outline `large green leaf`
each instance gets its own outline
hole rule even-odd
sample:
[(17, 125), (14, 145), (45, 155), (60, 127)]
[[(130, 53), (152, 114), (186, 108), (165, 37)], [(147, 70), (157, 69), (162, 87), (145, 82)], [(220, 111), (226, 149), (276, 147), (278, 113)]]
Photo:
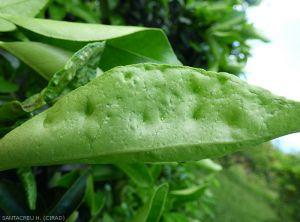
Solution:
[[(33, 17), (38, 14), (43, 7), (48, 3), (48, 0), (1, 0), (0, 3), (0, 14), (5, 14), (21, 16), (29, 17)], [(16, 27), (14, 24), (1, 18), (0, 19), (0, 32), (11, 31), (15, 29)]]
[(39, 114), (4, 136), (0, 141), (0, 169), (6, 169), (24, 166), (80, 162), (89, 163), (124, 163), (180, 161), (196, 160), (219, 156), (264, 142), (277, 137), (300, 131), (300, 103), (273, 95), (269, 91), (249, 85), (244, 81), (229, 74), (211, 72), (187, 67), (153, 64), (141, 64), (114, 68), (86, 85), (71, 92), (58, 101), (53, 107)]
[(164, 63), (171, 64), (180, 64), (175, 55), (169, 43), (167, 38), (162, 30), (153, 28), (136, 27), (130, 26), (116, 26), (93, 24), (75, 23), (42, 19), (26, 18), (14, 16), (2, 15), (4, 17), (8, 20), (21, 27), (35, 33), (46, 37), (51, 40), (42, 40), (56, 44), (50, 38), (77, 42), (107, 41), (105, 50), (100, 67), (105, 70), (107, 70), (117, 65), (123, 65), (146, 62)]
[(61, 69), (65, 64), (72, 54), (71, 52), (61, 49), (57, 47), (42, 43), (36, 42), (0, 42), (0, 47), (3, 48), (17, 57), (27, 64), (40, 74), (46, 79), (48, 80), (52, 77), (54, 73)]

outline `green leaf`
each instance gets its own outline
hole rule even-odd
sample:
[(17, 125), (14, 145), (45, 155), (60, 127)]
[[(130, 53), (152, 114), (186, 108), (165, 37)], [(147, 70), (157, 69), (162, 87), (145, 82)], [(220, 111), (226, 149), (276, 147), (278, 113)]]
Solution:
[(69, 172), (63, 175), (62, 176), (60, 172), (56, 172), (52, 178), (49, 183), (49, 187), (51, 188), (56, 187), (62, 187), (69, 188), (74, 182), (78, 177), (79, 176), (79, 172), (75, 170), (73, 170)]
[(165, 207), (169, 186), (167, 183), (163, 183), (165, 184), (162, 184), (156, 188), (155, 189), (152, 196), (148, 202), (142, 207), (130, 222), (159, 222)]
[(76, 222), (78, 218), (79, 214), (79, 212), (78, 211), (74, 211), (67, 219), (66, 222)]
[(62, 68), (70, 57), (72, 53), (54, 46), (36, 42), (0, 42), (0, 47), (3, 48), (14, 55), (20, 59), (40, 74), (46, 79), (49, 80), (53, 75), (56, 72)]
[(93, 177), (90, 175), (87, 182), (87, 188), (85, 194), (85, 201), (90, 209), (90, 213), (92, 217), (96, 217), (99, 213), (103, 207), (105, 202), (105, 199), (103, 194), (94, 190), (94, 186)]
[(207, 185), (202, 185), (198, 186), (190, 187), (189, 188), (178, 190), (174, 190), (170, 191), (170, 197), (175, 199), (175, 201), (177, 204), (185, 202), (194, 201), (199, 199), (204, 193), (207, 187)]
[(37, 192), (36, 182), (34, 174), (32, 172), (31, 168), (27, 167), (25, 168), (19, 168), (17, 172), (18, 172), (18, 175), (23, 184), (23, 186), (25, 190), (30, 211), (31, 210), (35, 210), (36, 206)]
[(177, 59), (165, 35), (161, 29), (150, 28), (127, 26), (114, 26), (94, 24), (75, 23), (42, 19), (25, 18), (5, 15), (5, 18), (19, 26), (20, 26), (37, 34), (51, 38), (76, 42), (81, 42), (102, 41), (107, 40), (106, 47), (100, 66), (102, 69), (107, 70), (117, 65), (123, 65), (146, 62), (151, 62), (173, 64), (181, 64)]
[(14, 183), (1, 179), (0, 182), (0, 209), (6, 213), (7, 215), (24, 216), (30, 215), (30, 213), (27, 209), (26, 204), (27, 203), (22, 200), (22, 193), (17, 188)]
[[(48, 3), (48, 0), (1, 0), (0, 3), (0, 17), (1, 17), (1, 14), (5, 14), (14, 15), (20, 16), (33, 17), (38, 14), (43, 7)], [(12, 31), (17, 28), (14, 24), (1, 18), (0, 18), (0, 28), (0, 32)]]
[(51, 216), (60, 216), (64, 215), (67, 218), (74, 212), (81, 203), (84, 197), (85, 189), (86, 191), (87, 180), (89, 173), (88, 171), (85, 171), (74, 183), (61, 198), (53, 208), (49, 211), (48, 215)]
[[(19, 118), (24, 116), (28, 113), (32, 112), (41, 108), (47, 103), (52, 104), (65, 91), (71, 90), (83, 85), (95, 78), (96, 76), (100, 75), (101, 71), (97, 69), (97, 66), (101, 57), (103, 49), (105, 44), (96, 42), (88, 44), (80, 50), (73, 55), (66, 63), (62, 69), (54, 74), (47, 87), (43, 89), (41, 93), (36, 94), (22, 102), (16, 101), (11, 101), (0, 106), (0, 122), (13, 122)], [(24, 55), (29, 57), (30, 59), (34, 59), (28, 54)], [(37, 66), (44, 67), (44, 65), (38, 63)], [(59, 54), (54, 60), (60, 59)], [(53, 65), (58, 67), (58, 64), (51, 64)]]
[(130, 178), (135, 183), (139, 186), (144, 187), (149, 187), (153, 184), (153, 180), (149, 170), (147, 166), (144, 164), (139, 163), (135, 164), (117, 164), (118, 167), (127, 174)]
[(99, 62), (106, 43), (97, 42), (88, 44), (73, 55), (66, 63), (61, 71), (55, 73), (49, 82), (48, 86), (44, 89), (41, 95), (44, 100), (48, 102), (52, 102), (54, 100), (60, 95), (61, 95), (64, 90), (71, 86), (71, 89), (74, 89), (80, 86), (84, 85), (93, 79), (98, 75), (100, 75), (101, 71), (98, 71), (97, 68)]
[(186, 215), (179, 213), (171, 212), (173, 213), (167, 213), (163, 215), (163, 222), (190, 222), (190, 221), (186, 216)]
[(16, 26), (12, 23), (8, 21), (7, 21), (4, 19), (0, 18), (0, 32), (5, 32), (12, 31), (16, 29)]
[(239, 150), (291, 133), (300, 131), (300, 103), (278, 96), (273, 95), (268, 91), (261, 88), (249, 85), (244, 81), (232, 75), (225, 73), (208, 72), (200, 69), (178, 66), (151, 64), (141, 64), (114, 68), (84, 86), (73, 91), (62, 98), (49, 109), (37, 115), (4, 136), (0, 141), (0, 169), (5, 169), (36, 165), (46, 165), (64, 163), (125, 163), (189, 161), (221, 156)]
[(22, 103), (21, 103), (18, 101), (10, 101), (12, 102), (8, 102), (2, 105), (0, 105), (0, 123), (9, 122), (11, 122), (21, 117), (28, 115), (28, 113), (25, 107), (23, 107)]
[(3, 14), (20, 16), (29, 17), (33, 17), (39, 13), (41, 9), (43, 9), (48, 2), (48, 0), (1, 0), (0, 5), (0, 13)]
[(93, 165), (92, 168), (92, 172), (94, 180), (95, 181), (102, 181), (118, 179), (122, 177), (124, 175), (113, 165)]
[(5, 80), (1, 75), (0, 78), (0, 93), (12, 93), (17, 91), (18, 89), (18, 85), (15, 84)]
[(207, 170), (210, 171), (218, 171), (222, 170), (222, 166), (219, 164), (218, 164), (210, 159), (202, 159), (204, 160), (197, 161), (196, 164), (202, 168)]

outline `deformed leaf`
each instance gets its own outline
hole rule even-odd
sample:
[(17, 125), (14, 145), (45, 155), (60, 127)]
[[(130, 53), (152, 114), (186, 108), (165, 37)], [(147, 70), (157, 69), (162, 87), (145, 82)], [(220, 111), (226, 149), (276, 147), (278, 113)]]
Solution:
[[(71, 90), (83, 85), (100, 75), (101, 71), (97, 67), (103, 51), (105, 43), (97, 42), (88, 44), (72, 56), (61, 69), (53, 75), (49, 82), (48, 86), (39, 93), (27, 98), (24, 102), (14, 101), (8, 102), (0, 106), (0, 123), (5, 122), (13, 122), (29, 113), (37, 110), (43, 107), (47, 103), (54, 103), (55, 101), (64, 91)], [(53, 64), (53, 69), (58, 69), (61, 61), (68, 57), (60, 57), (61, 53), (54, 50), (53, 57), (54, 61)], [(47, 55), (51, 58), (51, 50), (47, 52), (48, 47), (45, 45), (37, 43), (32, 43), (27, 46), (33, 46), (37, 44), (38, 51), (44, 49), (43, 56)], [(44, 65), (40, 63), (42, 59), (37, 63), (32, 62), (39, 67), (44, 67)], [(26, 53), (26, 58), (30, 58), (34, 60), (36, 56), (32, 56)], [(17, 45), (20, 43), (13, 43), (13, 49)], [(6, 48), (10, 43), (4, 43)], [(44, 60), (47, 64), (46, 58)], [(0, 86), (1, 84), (1, 77), (0, 79)]]
[(216, 73), (187, 67), (155, 64), (142, 64), (138, 65), (123, 66), (112, 69), (84, 86), (71, 92), (59, 100), (54, 106), (32, 118), (3, 137), (0, 141), (0, 168), (5, 169), (35, 165), (46, 165), (64, 163), (122, 163), (184, 161), (197, 160), (219, 156), (258, 144), (283, 135), (300, 131), (300, 103), (273, 95), (268, 91), (258, 87), (248, 85), (245, 81), (226, 73)]

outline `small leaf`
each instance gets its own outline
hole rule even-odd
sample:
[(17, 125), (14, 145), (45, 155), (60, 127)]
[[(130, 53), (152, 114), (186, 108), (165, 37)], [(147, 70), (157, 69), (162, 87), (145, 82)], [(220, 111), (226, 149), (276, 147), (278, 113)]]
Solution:
[(92, 218), (97, 216), (103, 207), (105, 202), (105, 199), (103, 194), (94, 190), (93, 177), (90, 175), (87, 182), (87, 188), (85, 194), (85, 201), (87, 204), (90, 210), (90, 215), (91, 213)]
[(139, 186), (144, 187), (149, 187), (153, 184), (153, 180), (148, 168), (145, 164), (117, 164), (118, 167), (127, 174), (130, 178), (135, 183)]
[(163, 215), (163, 222), (190, 222), (190, 221), (186, 216), (186, 215), (179, 213), (171, 212), (173, 213), (167, 213)]
[(34, 174), (32, 172), (31, 168), (27, 167), (28, 168), (19, 168), (17, 172), (18, 172), (18, 175), (23, 184), (23, 186), (25, 190), (30, 211), (31, 210), (35, 210), (36, 206), (37, 192), (36, 182)]
[(49, 211), (48, 215), (51, 216), (60, 216), (64, 215), (67, 218), (76, 210), (81, 203), (84, 197), (84, 194), (86, 189), (87, 179), (89, 174), (88, 170), (81, 175), (67, 191), (61, 198), (53, 208)]
[(67, 219), (66, 222), (76, 222), (78, 218), (79, 214), (79, 212), (78, 211), (74, 211)]
[(203, 168), (210, 171), (218, 171), (222, 170), (222, 166), (221, 165), (216, 163), (210, 159), (202, 159), (204, 160), (197, 161), (196, 164), (202, 168)]
[(169, 186), (166, 182), (165, 184), (162, 184), (156, 188), (155, 188), (154, 192), (152, 196), (149, 200), (138, 212), (135, 216), (130, 222), (158, 222), (160, 219), (164, 210), (164, 207), (166, 202)]
[(204, 193), (207, 187), (207, 185), (199, 185), (201, 186), (196, 186), (184, 189), (178, 190), (174, 190), (170, 191), (170, 197), (175, 199), (175, 202), (179, 204), (180, 203), (192, 201), (198, 200)]
[(60, 172), (56, 172), (52, 178), (49, 183), (49, 187), (51, 188), (56, 187), (62, 187), (69, 188), (75, 181), (78, 177), (79, 176), (79, 172), (75, 170), (73, 170), (69, 172), (63, 175), (62, 176)]

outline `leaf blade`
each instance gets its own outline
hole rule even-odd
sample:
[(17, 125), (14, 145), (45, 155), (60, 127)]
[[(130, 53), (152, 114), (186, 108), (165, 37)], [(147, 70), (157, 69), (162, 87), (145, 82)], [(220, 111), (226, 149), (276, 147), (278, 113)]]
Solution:
[[(90, 163), (124, 163), (190, 161), (220, 156), (287, 134), (296, 132), (300, 130), (300, 103), (273, 95), (268, 91), (250, 85), (234, 76), (224, 73), (207, 72), (203, 70), (186, 67), (154, 64), (141, 64), (115, 68), (105, 73), (88, 84), (70, 93), (60, 100), (51, 108), (33, 118), (9, 133), (0, 140), (1, 153), (0, 160), (2, 169), (21, 166), (79, 162)], [(68, 147), (73, 147), (71, 156)]]

